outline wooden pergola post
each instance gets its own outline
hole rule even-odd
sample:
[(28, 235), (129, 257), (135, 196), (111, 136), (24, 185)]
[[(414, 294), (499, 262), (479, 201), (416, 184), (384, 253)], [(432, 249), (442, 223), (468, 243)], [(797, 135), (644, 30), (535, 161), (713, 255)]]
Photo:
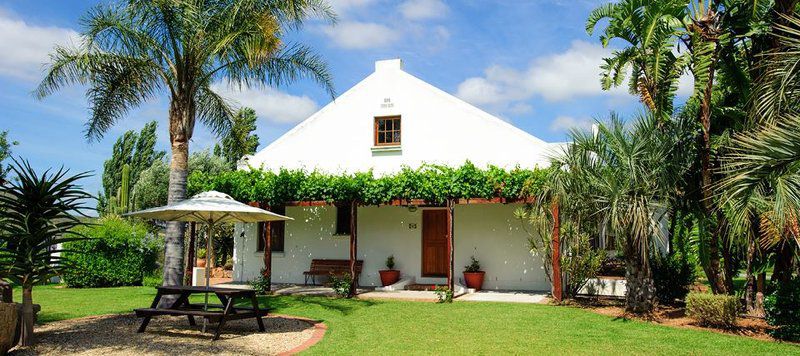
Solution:
[(454, 203), (452, 199), (447, 201), (447, 236), (448, 262), (448, 268), (447, 281), (448, 287), (450, 291), (454, 291), (454, 274), (455, 276), (454, 267)]
[(184, 285), (192, 285), (193, 279), (193, 268), (195, 267), (196, 259), (195, 255), (196, 245), (196, 222), (190, 222), (189, 225), (190, 226), (189, 233), (189, 242), (186, 266), (185, 274), (185, 278)]
[(552, 278), (553, 284), (552, 295), (555, 301), (560, 303), (562, 300), (562, 282), (560, 260), (560, 224), (559, 205), (557, 201), (554, 201), (551, 206), (552, 210), (553, 220), (552, 249)]
[[(262, 272), (262, 276), (267, 279), (267, 290), (271, 290), (271, 261), (272, 253), (271, 240), (272, 242), (271, 233), (272, 231), (271, 226), (271, 222), (265, 222), (263, 231), (264, 231), (262, 238), (264, 239), (264, 245), (263, 258), (264, 268)], [(262, 207), (266, 210), (270, 210), (270, 206), (265, 203), (261, 203)]]
[(354, 297), (357, 293), (357, 289), (358, 283), (356, 270), (357, 256), (357, 221), (358, 203), (354, 200), (351, 204), (350, 227), (350, 252), (349, 256), (351, 283), (348, 297)]

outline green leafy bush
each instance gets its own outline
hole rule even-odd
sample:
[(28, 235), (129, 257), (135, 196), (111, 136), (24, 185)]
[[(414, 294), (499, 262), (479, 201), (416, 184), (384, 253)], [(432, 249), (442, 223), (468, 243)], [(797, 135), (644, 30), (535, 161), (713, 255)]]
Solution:
[(704, 325), (729, 328), (735, 326), (740, 304), (738, 297), (727, 295), (716, 295), (705, 293), (689, 293), (686, 297), (686, 307), (687, 315)]
[(564, 254), (561, 256), (561, 263), (562, 271), (567, 277), (564, 288), (565, 292), (569, 298), (575, 297), (578, 293), (589, 280), (596, 277), (606, 253), (605, 251), (592, 248), (587, 234), (580, 234), (572, 238), (563, 240), (569, 243)]
[(350, 288), (352, 279), (349, 273), (346, 273), (340, 277), (335, 275), (330, 275), (330, 283), (335, 293), (339, 297), (345, 297), (349, 295)]
[(265, 269), (262, 268), (260, 273), (254, 280), (250, 282), (251, 287), (259, 294), (264, 295), (268, 294), (270, 291), (271, 281), (270, 277), (265, 275)]
[(790, 283), (781, 285), (772, 294), (765, 298), (764, 305), (766, 313), (766, 322), (776, 328), (768, 332), (774, 337), (783, 340), (796, 341), (800, 341), (800, 277), (795, 277)]
[(159, 245), (155, 239), (148, 238), (147, 230), (145, 225), (128, 221), (117, 216), (109, 216), (99, 219), (97, 224), (76, 229), (75, 233), (88, 237), (89, 239), (65, 243), (64, 258), (75, 267), (68, 270), (62, 277), (67, 286), (76, 288), (91, 287), (105, 287), (142, 285), (144, 276), (152, 273), (156, 268), (156, 259)]
[(434, 290), (434, 292), (437, 296), (437, 303), (452, 303), (454, 294), (452, 290), (448, 287), (443, 285), (438, 285)]
[(695, 268), (679, 252), (670, 256), (661, 257), (657, 256), (651, 257), (652, 265), (652, 275), (656, 290), (656, 295), (659, 301), (665, 304), (672, 303), (677, 299), (681, 300), (685, 298), (696, 279)]

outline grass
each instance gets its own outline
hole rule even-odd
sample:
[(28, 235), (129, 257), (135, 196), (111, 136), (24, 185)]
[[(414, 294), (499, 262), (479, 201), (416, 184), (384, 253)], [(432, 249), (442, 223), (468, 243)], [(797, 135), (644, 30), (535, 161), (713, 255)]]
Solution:
[[(800, 354), (800, 346), (757, 340), (705, 331), (675, 328), (637, 321), (612, 318), (576, 308), (525, 304), (472, 302), (456, 302), (452, 304), (440, 304), (417, 302), (348, 300), (313, 297), (268, 297), (261, 300), (276, 313), (303, 316), (326, 322), (329, 331), (321, 342), (309, 350), (309, 354), (400, 354), (405, 353), (444, 354), (465, 353), (488, 354), (500, 353), (507, 354), (551, 353), (558, 354), (629, 354)], [(66, 289), (44, 286), (34, 289), (34, 301), (42, 305), (41, 321), (45, 322), (98, 314), (125, 313), (136, 307), (150, 305), (155, 291), (149, 287), (133, 287), (98, 289)]]

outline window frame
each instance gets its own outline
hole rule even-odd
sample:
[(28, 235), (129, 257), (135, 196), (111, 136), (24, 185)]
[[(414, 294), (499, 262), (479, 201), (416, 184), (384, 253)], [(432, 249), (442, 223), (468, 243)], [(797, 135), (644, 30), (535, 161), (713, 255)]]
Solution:
[[(400, 146), (402, 143), (402, 119), (401, 115), (392, 115), (390, 116), (378, 116), (374, 117), (374, 138), (373, 142), (375, 147), (396, 146)], [(399, 133), (399, 142), (389, 142), (379, 143), (379, 133), (391, 133), (393, 138), (395, 132)], [(379, 130), (379, 122), (382, 120), (391, 120), (393, 123), (393, 130)], [(400, 124), (401, 128), (397, 130), (394, 129), (394, 122), (395, 120)]]
[[(271, 247), (271, 253), (285, 253), (285, 221), (273, 221), (269, 223), (271, 233), (270, 235), (272, 240)], [(264, 252), (266, 241), (264, 241), (265, 227), (268, 224), (265, 222), (257, 223), (257, 241), (256, 252)], [(270, 211), (281, 215), (285, 215), (285, 206), (276, 206), (270, 208)]]

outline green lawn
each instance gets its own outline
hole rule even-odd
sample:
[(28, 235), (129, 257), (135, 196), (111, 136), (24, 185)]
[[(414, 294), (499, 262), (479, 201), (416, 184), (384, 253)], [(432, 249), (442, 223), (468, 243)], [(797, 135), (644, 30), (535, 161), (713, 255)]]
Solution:
[[(277, 313), (297, 315), (324, 321), (329, 327), (326, 337), (309, 352), (313, 354), (393, 354), (408, 353), (445, 354), (464, 353), (491, 354), (495, 353), (618, 354), (623, 353), (646, 354), (800, 354), (800, 346), (760, 341), (710, 332), (674, 328), (635, 321), (617, 319), (574, 308), (524, 304), (461, 302), (445, 305), (417, 302), (342, 300), (314, 297), (269, 297), (262, 300)], [(45, 286), (34, 289), (34, 301), (42, 305), (41, 320), (46, 322), (89, 315), (130, 312), (134, 308), (148, 305), (154, 295), (153, 288), (136, 287), (75, 290)]]

